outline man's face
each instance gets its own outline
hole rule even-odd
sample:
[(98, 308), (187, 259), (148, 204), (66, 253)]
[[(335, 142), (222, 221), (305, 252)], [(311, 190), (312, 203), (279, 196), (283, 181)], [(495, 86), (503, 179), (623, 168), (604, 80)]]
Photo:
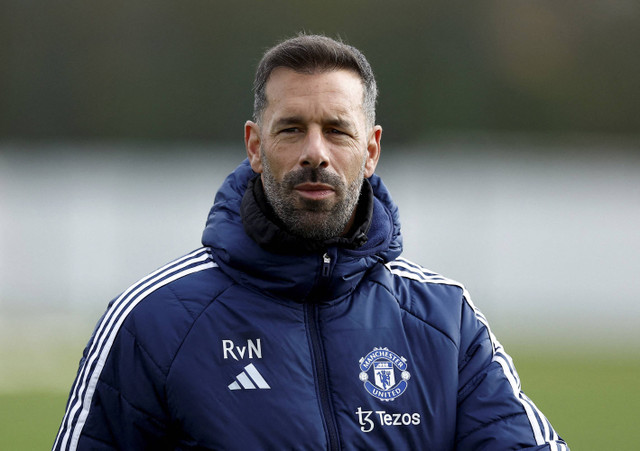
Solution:
[(278, 67), (272, 72), (266, 87), (267, 106), (258, 125), (249, 121), (245, 126), (245, 141), (252, 169), (261, 175), (266, 195), (278, 216), (293, 233), (307, 238), (326, 239), (341, 235), (351, 226), (363, 179), (373, 174), (379, 157), (381, 130), (379, 126), (367, 127), (362, 106), (363, 96), (362, 82), (355, 73), (344, 70), (324, 72), (309, 75)]

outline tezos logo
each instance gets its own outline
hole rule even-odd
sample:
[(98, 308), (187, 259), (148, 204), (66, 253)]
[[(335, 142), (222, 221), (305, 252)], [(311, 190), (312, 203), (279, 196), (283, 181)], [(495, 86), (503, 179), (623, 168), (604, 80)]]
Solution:
[[(407, 369), (406, 359), (385, 348), (375, 348), (364, 357), (360, 359), (359, 364), (361, 372), (359, 376), (360, 380), (364, 382), (364, 389), (371, 395), (383, 401), (392, 401), (404, 393), (407, 387), (407, 382), (411, 376)], [(399, 378), (396, 378), (396, 370), (399, 371)], [(370, 380), (371, 372), (373, 377), (373, 384)], [(396, 385), (396, 379), (400, 380)]]
[(376, 423), (382, 426), (402, 426), (419, 425), (421, 422), (421, 417), (419, 413), (415, 413), (411, 414), (407, 413), (388, 413), (385, 411), (373, 411), (363, 410), (360, 406), (355, 413), (356, 413), (361, 430), (366, 433), (370, 432), (375, 428)]

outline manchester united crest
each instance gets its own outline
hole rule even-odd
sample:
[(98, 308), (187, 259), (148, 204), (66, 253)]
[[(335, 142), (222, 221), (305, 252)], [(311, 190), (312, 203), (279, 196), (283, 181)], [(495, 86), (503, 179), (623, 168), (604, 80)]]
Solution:
[(392, 401), (404, 393), (411, 375), (407, 370), (407, 363), (405, 358), (398, 355), (386, 348), (375, 348), (359, 361), (360, 371), (359, 379), (363, 381), (365, 390), (371, 395), (383, 401)]

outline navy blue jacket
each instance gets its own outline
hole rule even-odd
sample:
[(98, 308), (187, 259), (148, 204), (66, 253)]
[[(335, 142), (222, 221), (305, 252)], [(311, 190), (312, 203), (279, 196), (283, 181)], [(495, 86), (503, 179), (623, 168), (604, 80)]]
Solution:
[(447, 450), (568, 449), (539, 410), (520, 390), (520, 382), (511, 360), (490, 331), (484, 316), (474, 307), (464, 287), (400, 257), (402, 247), (398, 212), (381, 180), (375, 175), (368, 180), (375, 196), (366, 243), (356, 249), (334, 244), (318, 251), (283, 254), (267, 251), (246, 233), (240, 213), (243, 196), (254, 174), (246, 161), (229, 176), (217, 194), (203, 237), (203, 247), (153, 272), (112, 301), (86, 347), (54, 448), (58, 450), (177, 450), (340, 449)]

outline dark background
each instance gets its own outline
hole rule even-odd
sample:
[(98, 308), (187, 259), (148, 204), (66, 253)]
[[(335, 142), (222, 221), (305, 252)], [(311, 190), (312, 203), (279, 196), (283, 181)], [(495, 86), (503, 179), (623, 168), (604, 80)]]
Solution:
[(235, 141), (242, 135), (242, 123), (251, 116), (253, 71), (265, 48), (302, 30), (340, 37), (364, 51), (375, 69), (381, 93), (378, 120), (384, 127), (386, 142), (411, 143), (435, 136), (477, 132), (500, 133), (635, 135), (640, 129), (640, 4), (634, 0), (502, 1), (454, 2), (414, 0), (400, 1), (378, 0), (303, 2), (275, 0), (263, 2), (200, 0), (84, 1), (0, 0), (0, 141), (32, 140)]

